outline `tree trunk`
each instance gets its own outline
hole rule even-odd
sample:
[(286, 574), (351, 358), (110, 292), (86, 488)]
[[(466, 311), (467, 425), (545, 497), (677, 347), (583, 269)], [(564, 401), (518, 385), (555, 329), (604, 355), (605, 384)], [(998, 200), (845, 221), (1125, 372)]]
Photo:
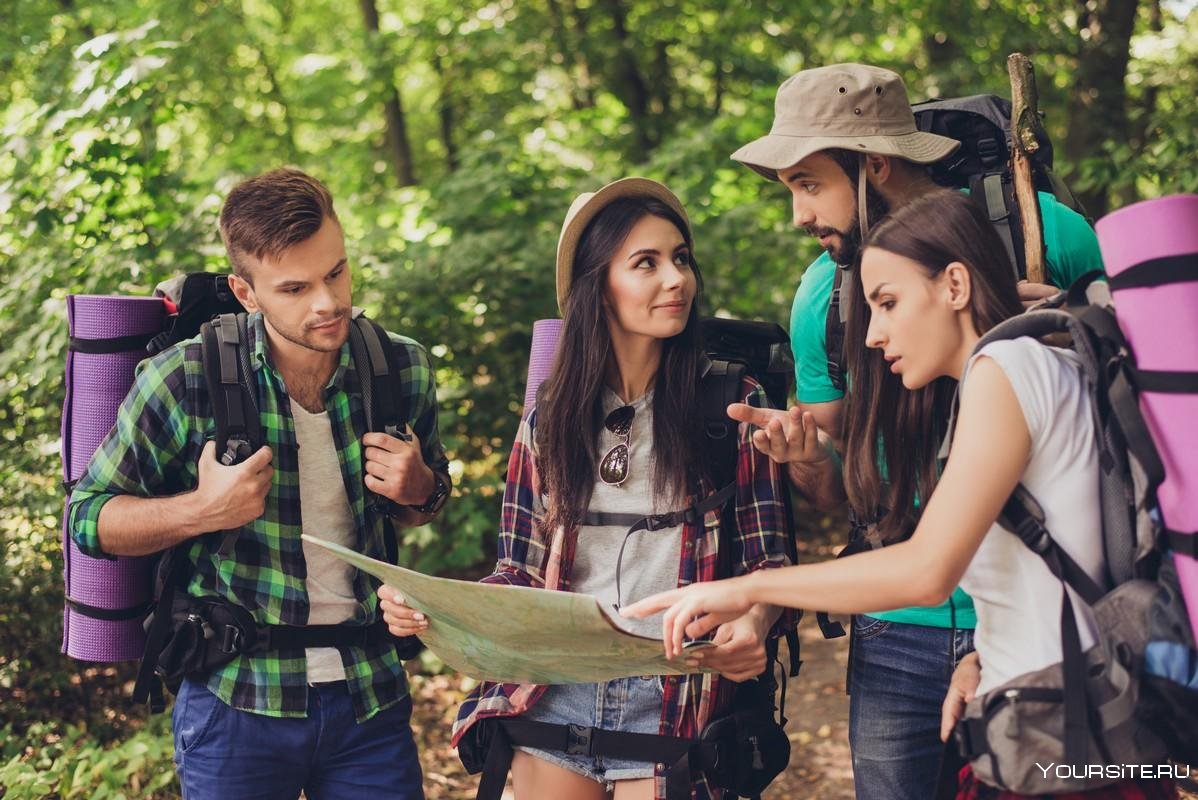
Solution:
[(570, 47), (561, 6), (558, 0), (546, 0), (547, 7), (553, 39), (557, 48), (560, 64), (570, 78), (569, 92), (573, 109), (577, 111), (583, 107), (582, 98), (579, 88), (572, 74), (570, 65), (572, 48)]
[(574, 50), (578, 75), (578, 86), (583, 107), (592, 109), (595, 105), (595, 92), (592, 77), (593, 71), (590, 67), (584, 44), (588, 41), (587, 34), (588, 19), (585, 11), (581, 10), (570, 0), (563, 0), (567, 14), (572, 23), (575, 45)]
[(449, 88), (450, 84), (443, 59), (438, 54), (434, 54), (432, 63), (440, 83), (438, 106), (439, 127), (441, 141), (445, 151), (447, 169), (451, 172), (455, 171), (458, 166), (457, 152), (453, 134), (455, 126), (454, 108)]
[[(1128, 141), (1131, 152), (1140, 158), (1154, 135), (1153, 124), (1159, 96), (1159, 86), (1149, 83), (1145, 87), (1134, 118), (1129, 108), (1129, 120)], [(1139, 195), (1132, 180), (1121, 183), (1114, 193), (1113, 207), (1121, 207), (1137, 200)], [(1160, 33), (1163, 29), (1163, 18), (1160, 0), (1148, 0), (1148, 29), (1155, 33)]]
[[(1125, 142), (1128, 134), (1125, 81), (1130, 54), (1129, 48), (1136, 16), (1137, 0), (1079, 0), (1079, 34), (1081, 40), (1074, 92), (1070, 101), (1068, 131), (1065, 143), (1065, 151), (1071, 163), (1076, 166), (1089, 159), (1101, 157), (1104, 140)], [(1090, 216), (1097, 217), (1107, 212), (1109, 199), (1106, 187), (1095, 187), (1077, 194)]]
[(638, 67), (626, 25), (626, 14), (620, 0), (604, 0), (604, 5), (611, 19), (612, 29), (617, 51), (614, 81), (616, 92), (628, 110), (634, 131), (634, 139), (632, 157), (636, 162), (646, 159), (655, 142), (649, 108), (650, 94), (648, 87)]
[[(400, 92), (394, 81), (393, 75), (389, 73), (385, 76), (384, 103), (384, 113), (386, 125), (386, 137), (397, 179), (401, 187), (411, 186), (417, 183), (415, 176), (412, 157)], [(371, 44), (372, 53), (377, 56), (377, 43), (379, 31), (379, 16), (374, 0), (358, 0)], [(379, 59), (375, 58), (373, 62), (376, 66), (376, 73)]]
[[(672, 42), (660, 41), (655, 44), (655, 55), (654, 59), (651, 110), (652, 114), (659, 120), (665, 120), (669, 118), (672, 96), (672, 85), (669, 61), (668, 48)], [(661, 133), (659, 129), (657, 139), (661, 139)]]
[(722, 60), (717, 57), (714, 62), (713, 71), (713, 86), (714, 92), (713, 107), (713, 113), (717, 116), (721, 113), (724, 91), (725, 93), (725, 80)]

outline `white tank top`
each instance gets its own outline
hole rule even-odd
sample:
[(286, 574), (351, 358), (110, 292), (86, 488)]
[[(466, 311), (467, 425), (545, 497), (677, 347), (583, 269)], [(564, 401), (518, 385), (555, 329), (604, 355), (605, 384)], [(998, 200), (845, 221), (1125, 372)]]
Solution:
[[(1020, 405), (1031, 436), (1031, 453), (1021, 481), (1043, 508), (1047, 527), (1057, 544), (1101, 587), (1104, 563), (1099, 490), (1098, 455), (1089, 390), (1076, 354), (1025, 338), (989, 344), (967, 364), (964, 381), (979, 355), (990, 357), (1006, 374)], [(985, 536), (960, 584), (973, 597), (977, 616), (975, 643), (982, 665), (980, 695), (1020, 675), (1061, 661), (1060, 615), (1062, 606), (1062, 584), (1050, 572), (1042, 559), (1023, 544), (1016, 535), (994, 524)], [(1096, 642), (1096, 626), (1087, 605), (1069, 589), (1083, 649)]]

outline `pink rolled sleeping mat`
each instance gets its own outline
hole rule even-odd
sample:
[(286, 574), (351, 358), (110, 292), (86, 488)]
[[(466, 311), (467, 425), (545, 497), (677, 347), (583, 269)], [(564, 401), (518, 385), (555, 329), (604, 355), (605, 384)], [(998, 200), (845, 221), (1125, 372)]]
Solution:
[(1188, 613), (1198, 639), (1198, 424), (1198, 194), (1170, 196), (1131, 205), (1099, 219), (1096, 229), (1114, 300), (1116, 315), (1137, 362), (1141, 407), (1165, 468), (1165, 480), (1157, 492), (1166, 528), (1184, 534), (1181, 547), (1174, 547), (1174, 558)]
[[(61, 426), (64, 481), (70, 486), (84, 474), (92, 456), (114, 424), (118, 409), (133, 382), (134, 368), (146, 355), (145, 346), (150, 338), (164, 329), (167, 310), (161, 298), (73, 295), (66, 298), (70, 339), (66, 367), (66, 393)], [(152, 596), (150, 557), (98, 559), (82, 554), (69, 534), (69, 517), (64, 513), (63, 534), (66, 604), (64, 611), (63, 653), (80, 660), (110, 662), (140, 659), (146, 641), (142, 623)]]
[(535, 400), (537, 389), (550, 373), (555, 359), (562, 322), (559, 318), (537, 320), (534, 324), (524, 402), (525, 413), (529, 409)]

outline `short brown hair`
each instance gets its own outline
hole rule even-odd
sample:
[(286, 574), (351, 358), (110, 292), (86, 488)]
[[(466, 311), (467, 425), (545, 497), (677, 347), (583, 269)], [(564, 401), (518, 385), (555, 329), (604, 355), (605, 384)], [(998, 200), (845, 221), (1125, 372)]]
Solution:
[(277, 258), (289, 248), (308, 239), (317, 232), (326, 217), (337, 221), (330, 192), (321, 182), (297, 169), (284, 166), (239, 183), (229, 194), (222, 208), (219, 220), (220, 232), (235, 274), (252, 284), (245, 256)]

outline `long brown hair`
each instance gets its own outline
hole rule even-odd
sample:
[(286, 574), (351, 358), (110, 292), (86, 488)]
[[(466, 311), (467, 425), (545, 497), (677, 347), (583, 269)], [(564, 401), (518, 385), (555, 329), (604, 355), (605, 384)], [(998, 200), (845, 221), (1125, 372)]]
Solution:
[[(548, 495), (546, 525), (575, 527), (586, 509), (597, 473), (599, 435), (603, 427), (602, 390), (614, 352), (603, 301), (610, 263), (636, 223), (649, 214), (671, 222), (682, 235), (689, 251), (694, 254), (690, 227), (666, 204), (648, 197), (617, 199), (601, 210), (584, 230), (576, 252), (555, 365), (538, 393), (535, 428), (541, 492)], [(661, 359), (653, 384), (654, 494), (677, 500), (684, 496), (693, 477), (690, 468), (699, 452), (701, 429), (696, 390), (702, 354), (698, 331), (699, 302), (703, 280), (692, 254), (690, 263), (696, 279), (696, 292), (684, 330), (663, 342)]]
[[(944, 376), (919, 389), (906, 390), (899, 377), (891, 374), (881, 351), (865, 346), (870, 315), (858, 267), (847, 289), (850, 312), (845, 335), (845, 349), (850, 378), (845, 411), (846, 438), (845, 469), (846, 488), (853, 510), (863, 519), (877, 521), (879, 531), (886, 542), (902, 538), (912, 530), (915, 501), (929, 499), (938, 478), (937, 452), (947, 428), (957, 381)], [(935, 279), (952, 262), (964, 263), (972, 279), (968, 311), (979, 335), (1022, 310), (1016, 289), (1016, 275), (997, 232), (977, 205), (965, 193), (937, 189), (898, 208), (868, 235), (864, 248), (874, 247), (917, 261), (929, 279)]]

